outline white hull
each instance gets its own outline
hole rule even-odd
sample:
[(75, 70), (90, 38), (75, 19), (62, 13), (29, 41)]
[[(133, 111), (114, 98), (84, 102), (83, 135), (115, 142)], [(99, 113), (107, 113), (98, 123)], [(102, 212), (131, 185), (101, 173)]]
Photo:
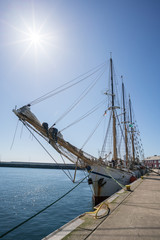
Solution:
[[(93, 198), (94, 198), (96, 204), (109, 197), (119, 190), (124, 186), (130, 183), (131, 178), (133, 175), (133, 173), (132, 172), (128, 172), (127, 169), (121, 170), (122, 169), (109, 168), (101, 166), (92, 166), (92, 170), (91, 170), (89, 178), (92, 179), (93, 194)], [(136, 172), (134, 172), (135, 176), (139, 178), (140, 174), (139, 170), (136, 170)]]

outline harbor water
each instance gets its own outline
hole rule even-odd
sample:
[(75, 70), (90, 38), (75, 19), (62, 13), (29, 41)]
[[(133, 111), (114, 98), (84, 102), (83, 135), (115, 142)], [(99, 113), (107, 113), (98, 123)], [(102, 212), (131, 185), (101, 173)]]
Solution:
[[(64, 174), (62, 170), (48, 169), (17, 168), (1, 167), (0, 171), (0, 235), (1, 235), (27, 219), (59, 198), (76, 185)], [(93, 207), (91, 190), (86, 180), (70, 193), (62, 199), (43, 212), (26, 223), (5, 236), (1, 239), (8, 240), (39, 240), (46, 236), (52, 232), (77, 216), (87, 211), (91, 211)], [(83, 171), (77, 171), (76, 181), (82, 180), (85, 176)], [(72, 177), (75, 171), (71, 170)]]

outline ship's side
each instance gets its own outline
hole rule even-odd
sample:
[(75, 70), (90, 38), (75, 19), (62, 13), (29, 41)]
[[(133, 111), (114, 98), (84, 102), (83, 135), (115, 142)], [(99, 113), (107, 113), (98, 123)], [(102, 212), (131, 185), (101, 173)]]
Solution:
[[(92, 168), (89, 175), (89, 179), (88, 181), (91, 186), (92, 186), (93, 192), (93, 197), (95, 204), (97, 204), (114, 194), (114, 193), (118, 191), (126, 185), (128, 185), (132, 180), (132, 176), (134, 180), (135, 178), (136, 180), (136, 173), (130, 171), (130, 173), (127, 169), (121, 170), (122, 169), (117, 169), (105, 166), (92, 166)], [(139, 170), (137, 173), (139, 174)]]

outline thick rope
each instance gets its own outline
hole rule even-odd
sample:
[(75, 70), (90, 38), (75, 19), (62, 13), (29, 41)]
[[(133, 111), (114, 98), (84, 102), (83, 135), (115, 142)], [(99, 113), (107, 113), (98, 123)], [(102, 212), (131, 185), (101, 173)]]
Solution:
[[(104, 201), (105, 202), (103, 202), (97, 207), (95, 207), (96, 210), (92, 212), (86, 212), (86, 214), (93, 214), (95, 219), (100, 219), (108, 216), (110, 212), (109, 204), (108, 203)], [(104, 205), (107, 206), (107, 214), (106, 212), (100, 215), (98, 215), (99, 211), (101, 210)]]
[(6, 232), (0, 236), (0, 238), (4, 237), (5, 236), (11, 232), (15, 230), (21, 226), (35, 217), (46, 210), (47, 209), (59, 201), (71, 192), (81, 184), (88, 176), (88, 175), (86, 176), (75, 186), (59, 198), (44, 208), (38, 212), (27, 219), (11, 229)]
[[(91, 229), (91, 232), (83, 239), (86, 240), (87, 240), (89, 236), (90, 236), (94, 233), (92, 232), (95, 232), (102, 223), (103, 225), (103, 223), (109, 215), (109, 214), (105, 217), (104, 218), (101, 222), (100, 220), (100, 222), (95, 228), (94, 227), (92, 231)], [(122, 201), (120, 201), (117, 205), (112, 211), (112, 213), (127, 199), (132, 193), (132, 191), (130, 191), (125, 197)], [(136, 189), (142, 182), (142, 181), (134, 188)]]
[(122, 188), (126, 187), (122, 184), (112, 176), (108, 170), (109, 169), (111, 168), (109, 167), (107, 167), (103, 169), (106, 171), (106, 172), (113, 180), (114, 181)]

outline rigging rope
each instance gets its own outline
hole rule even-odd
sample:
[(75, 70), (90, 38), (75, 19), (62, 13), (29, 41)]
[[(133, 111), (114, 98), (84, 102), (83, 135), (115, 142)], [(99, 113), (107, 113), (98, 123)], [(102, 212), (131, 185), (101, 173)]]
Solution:
[(16, 125), (16, 127), (15, 131), (12, 142), (10, 149), (11, 150), (13, 146), (15, 139), (18, 127), (19, 122), (19, 118)]
[[(23, 121), (21, 120), (24, 125), (36, 140), (46, 152), (51, 158), (60, 168), (71, 181), (72, 181), (72, 178), (66, 173), (62, 167), (60, 167), (60, 166), (57, 162), (49, 152), (38, 139), (32, 132), (29, 128), (28, 125), (29, 124), (27, 124)], [(44, 139), (47, 141), (45, 138)]]
[(22, 138), (23, 129), (23, 125), (22, 123), (21, 133), (20, 134), (20, 138)]
[[(105, 62), (101, 64), (85, 73), (86, 74), (83, 74), (76, 78), (64, 84), (49, 92), (34, 100), (29, 103), (29, 105), (33, 105), (37, 104), (42, 101), (46, 100), (46, 99), (51, 97), (55, 95), (72, 87), (83, 81), (93, 75), (105, 66), (106, 63)], [(78, 79), (79, 78), (94, 70), (95, 69), (96, 69), (95, 71), (84, 77), (78, 81), (72, 84), (69, 83), (71, 83)], [(68, 86), (66, 85), (71, 84)]]
[(61, 130), (59, 131), (61, 132), (65, 130), (70, 127), (79, 122), (93, 113), (98, 109), (99, 109), (100, 106), (104, 104), (106, 100), (104, 100), (102, 101), (95, 106), (86, 113), (76, 120)]
[[(72, 181), (73, 182), (72, 176), (69, 170), (67, 168), (68, 173), (70, 176), (70, 178)], [(64, 164), (66, 164), (63, 157), (61, 153), (59, 153)]]
[(115, 111), (115, 114), (118, 121), (118, 125), (120, 126), (121, 136), (119, 143), (119, 147), (118, 150), (120, 158), (121, 158), (121, 154), (120, 149), (122, 141), (122, 138), (125, 143), (125, 138), (123, 130), (120, 122), (118, 116), (117, 111)]
[(120, 127), (120, 128), (122, 135), (124, 141), (125, 139), (125, 138), (122, 127), (121, 128), (121, 124), (118, 117), (117, 112), (116, 110), (115, 112), (117, 118), (118, 122), (118, 123)]
[(88, 176), (88, 175), (84, 177), (77, 185), (72, 188), (67, 192), (64, 194), (59, 198), (44, 208), (38, 212), (27, 219), (11, 229), (6, 232), (0, 236), (0, 238), (4, 237), (5, 236), (11, 232), (15, 230), (24, 224), (38, 215), (43, 212), (50, 207), (59, 201), (66, 196), (81, 184)]
[(83, 149), (85, 145), (86, 145), (89, 140), (93, 135), (98, 128), (103, 119), (104, 115), (102, 116), (101, 117), (99, 121), (96, 125), (96, 126), (92, 132), (86, 140), (83, 145), (81, 149)]
[(103, 153), (105, 152), (105, 148), (108, 136), (108, 134), (110, 127), (111, 120), (112, 116), (112, 112), (111, 112), (108, 125), (106, 133), (103, 144), (101, 151), (101, 155), (103, 158)]
[(70, 112), (71, 112), (72, 109), (86, 96), (95, 85), (104, 73), (105, 72), (105, 68), (104, 71), (98, 75), (98, 76), (93, 83), (89, 84), (89, 85), (82, 93), (75, 102), (76, 103), (73, 103), (65, 113), (60, 116), (57, 120), (51, 127), (53, 127), (55, 125), (61, 120)]

